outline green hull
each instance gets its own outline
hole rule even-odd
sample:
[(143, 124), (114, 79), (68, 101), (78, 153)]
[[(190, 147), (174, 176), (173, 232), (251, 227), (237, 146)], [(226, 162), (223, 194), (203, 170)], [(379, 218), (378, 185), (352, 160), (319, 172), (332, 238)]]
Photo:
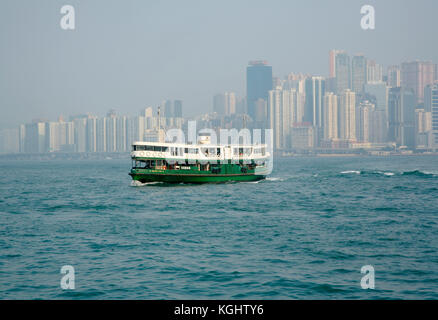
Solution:
[(178, 169), (166, 167), (167, 168), (139, 168), (133, 167), (129, 173), (134, 181), (138, 181), (142, 183), (156, 182), (173, 183), (213, 183), (236, 182), (245, 182), (258, 181), (266, 178), (268, 174), (268, 168), (255, 168), (254, 165), (234, 164), (229, 163), (227, 164), (214, 163), (210, 165), (208, 169), (204, 168), (198, 163), (196, 164), (187, 164), (179, 166)]
[(266, 170), (247, 169), (243, 171), (239, 165), (227, 164), (220, 165), (220, 170), (214, 169), (207, 171), (202, 171), (196, 168), (196, 166), (191, 166), (187, 167), (188, 170), (151, 169), (133, 168), (130, 173), (133, 179), (142, 183), (153, 182), (180, 183), (218, 183), (234, 181), (257, 181), (266, 178), (267, 172)]
[(134, 181), (138, 181), (142, 183), (154, 182), (175, 183), (219, 183), (230, 182), (234, 181), (237, 182), (241, 182), (258, 181), (263, 179), (267, 176), (261, 175), (248, 174), (236, 175), (192, 175), (186, 174), (182, 175), (162, 174), (136, 174), (130, 173)]

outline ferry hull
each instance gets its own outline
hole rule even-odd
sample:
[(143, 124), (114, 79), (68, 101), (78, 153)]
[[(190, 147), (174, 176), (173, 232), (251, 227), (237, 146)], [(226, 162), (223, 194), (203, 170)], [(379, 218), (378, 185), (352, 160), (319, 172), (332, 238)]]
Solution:
[(244, 182), (259, 181), (265, 179), (266, 175), (253, 174), (219, 175), (208, 174), (206, 175), (196, 175), (186, 174), (182, 175), (174, 174), (147, 174), (129, 173), (134, 181), (138, 181), (142, 183), (154, 182), (175, 183), (212, 183), (237, 182)]

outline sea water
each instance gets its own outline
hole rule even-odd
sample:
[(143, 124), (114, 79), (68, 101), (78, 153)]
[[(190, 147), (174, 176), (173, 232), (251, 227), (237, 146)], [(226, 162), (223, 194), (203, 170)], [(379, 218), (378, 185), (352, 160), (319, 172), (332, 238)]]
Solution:
[[(133, 184), (129, 175), (131, 160), (25, 161), (0, 161), (0, 299), (438, 299), (438, 156), (401, 156), (395, 157), (312, 158), (275, 158), (273, 174), (266, 180), (256, 183), (236, 183), (201, 185)], [(66, 265), (74, 267), (75, 288), (67, 291), (61, 288), (61, 268)], [(375, 288), (366, 290), (361, 287), (361, 267), (372, 266), (375, 272)]]

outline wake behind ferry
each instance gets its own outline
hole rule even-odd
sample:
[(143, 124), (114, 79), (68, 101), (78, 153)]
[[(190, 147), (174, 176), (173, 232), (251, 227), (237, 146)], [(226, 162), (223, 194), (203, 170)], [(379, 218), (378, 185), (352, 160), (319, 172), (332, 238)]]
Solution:
[(217, 183), (235, 181), (258, 181), (266, 178), (271, 172), (271, 155), (265, 144), (257, 145), (211, 145), (208, 137), (202, 137), (197, 144), (186, 144), (155, 142), (135, 142), (132, 147), (131, 157), (132, 161), (132, 168), (130, 174), (133, 180), (142, 183), (154, 182), (177, 183)]

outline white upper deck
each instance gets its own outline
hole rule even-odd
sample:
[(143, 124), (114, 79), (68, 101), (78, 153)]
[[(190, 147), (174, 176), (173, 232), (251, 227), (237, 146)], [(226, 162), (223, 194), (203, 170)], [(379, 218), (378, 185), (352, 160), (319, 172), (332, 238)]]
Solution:
[(179, 159), (183, 160), (185, 159), (213, 161), (222, 160), (244, 160), (267, 159), (271, 156), (266, 144), (254, 145), (215, 145), (202, 143), (194, 144), (164, 143), (165, 142), (135, 142), (132, 146), (131, 158), (169, 158), (177, 160)]

